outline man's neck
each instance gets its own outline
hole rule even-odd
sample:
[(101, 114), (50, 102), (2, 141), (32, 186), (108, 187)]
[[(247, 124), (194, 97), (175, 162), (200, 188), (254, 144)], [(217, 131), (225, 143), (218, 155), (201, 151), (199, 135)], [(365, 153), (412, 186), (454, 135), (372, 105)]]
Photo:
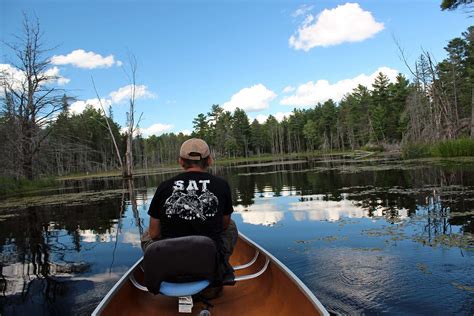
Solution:
[(185, 169), (185, 172), (206, 172), (206, 170), (199, 167), (192, 167)]

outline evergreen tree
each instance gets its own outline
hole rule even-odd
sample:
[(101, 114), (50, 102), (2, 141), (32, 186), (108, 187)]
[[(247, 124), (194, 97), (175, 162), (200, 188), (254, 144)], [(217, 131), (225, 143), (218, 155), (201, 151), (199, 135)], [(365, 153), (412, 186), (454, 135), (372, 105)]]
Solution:
[(248, 117), (244, 110), (237, 108), (234, 112), (232, 126), (232, 134), (236, 144), (237, 148), (237, 155), (242, 155), (247, 157), (250, 137), (250, 126)]
[(262, 125), (255, 119), (254, 119), (250, 126), (250, 147), (252, 151), (258, 155), (259, 155), (263, 152), (265, 144), (265, 136)]

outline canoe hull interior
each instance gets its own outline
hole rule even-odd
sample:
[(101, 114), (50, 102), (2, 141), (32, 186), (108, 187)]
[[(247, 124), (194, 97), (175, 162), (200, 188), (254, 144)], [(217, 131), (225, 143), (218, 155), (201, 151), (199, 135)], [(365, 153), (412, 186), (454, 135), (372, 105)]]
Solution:
[[(260, 276), (254, 279), (238, 282), (233, 286), (225, 286), (220, 296), (212, 301), (211, 315), (323, 315), (328, 313), (320, 303), (298, 279), (273, 257), (260, 248), (265, 253), (260, 255), (255, 263), (250, 267), (236, 272), (236, 276), (254, 273), (261, 269), (265, 263), (265, 256), (268, 255), (272, 258), (267, 270)], [(177, 298), (156, 295), (136, 289), (129, 280), (125, 280), (113, 289), (106, 301), (96, 313), (100, 315), (187, 315), (178, 313), (178, 305)], [(231, 264), (235, 266), (247, 263), (254, 257), (257, 245), (241, 235), (231, 258)], [(197, 315), (205, 306), (200, 302), (194, 302), (193, 313), (188, 315)], [(139, 267), (132, 272), (137, 280), (143, 284), (143, 273)]]

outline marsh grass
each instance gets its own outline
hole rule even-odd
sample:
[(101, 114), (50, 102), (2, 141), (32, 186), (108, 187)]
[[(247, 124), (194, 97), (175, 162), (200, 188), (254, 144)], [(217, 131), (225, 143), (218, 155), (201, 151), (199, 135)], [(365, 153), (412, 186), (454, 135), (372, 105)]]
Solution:
[(57, 186), (58, 182), (52, 177), (43, 178), (34, 180), (29, 180), (22, 178), (17, 180), (17, 179), (8, 178), (4, 177), (0, 177), (0, 196), (17, 192), (25, 192), (38, 190)]
[(434, 145), (431, 151), (432, 155), (438, 157), (463, 157), (474, 156), (474, 139), (464, 138), (460, 139), (452, 140), (442, 142)]
[(424, 143), (415, 143), (407, 144), (402, 147), (402, 158), (407, 159), (429, 157), (440, 157), (444, 158), (453, 157), (474, 157), (474, 139), (466, 138), (459, 138), (461, 139), (448, 140), (432, 144)]

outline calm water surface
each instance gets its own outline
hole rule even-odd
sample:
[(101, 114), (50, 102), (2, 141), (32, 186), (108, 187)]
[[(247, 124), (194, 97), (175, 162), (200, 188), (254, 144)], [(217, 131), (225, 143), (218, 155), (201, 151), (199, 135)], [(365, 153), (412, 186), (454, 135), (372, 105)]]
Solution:
[[(390, 160), (358, 162), (333, 159), (325, 161), (303, 161), (213, 169), (214, 173), (226, 178), (232, 186), (235, 212), (233, 217), (241, 231), (271, 252), (299, 276), (329, 310), (337, 313), (450, 314), (472, 315), (474, 311), (474, 165), (438, 166), (431, 164), (403, 164)], [(80, 181), (66, 181), (62, 190), (51, 190), (35, 196), (6, 198), (0, 207), (0, 291), (0, 315), (40, 315), (89, 314), (118, 279), (141, 255), (139, 235), (148, 224), (147, 209), (157, 184), (173, 173), (136, 178), (134, 184), (117, 179)]]

